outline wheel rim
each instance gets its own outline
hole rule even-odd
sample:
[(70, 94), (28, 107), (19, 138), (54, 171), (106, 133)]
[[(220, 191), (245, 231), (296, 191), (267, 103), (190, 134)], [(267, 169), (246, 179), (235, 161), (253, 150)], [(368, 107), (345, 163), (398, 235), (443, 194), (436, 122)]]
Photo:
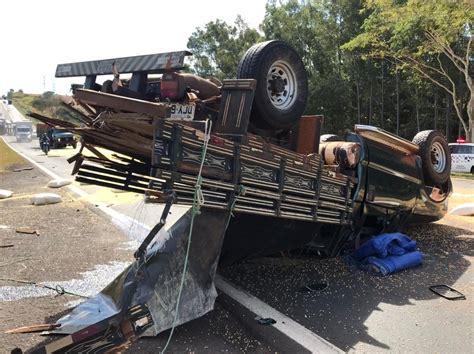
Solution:
[(438, 142), (434, 142), (431, 148), (431, 159), (432, 165), (434, 169), (437, 173), (441, 173), (445, 170), (447, 159), (446, 153), (442, 145)]
[(267, 74), (267, 94), (274, 107), (282, 110), (287, 109), (293, 105), (296, 99), (297, 93), (296, 76), (294, 70), (285, 61), (276, 61), (271, 66)]

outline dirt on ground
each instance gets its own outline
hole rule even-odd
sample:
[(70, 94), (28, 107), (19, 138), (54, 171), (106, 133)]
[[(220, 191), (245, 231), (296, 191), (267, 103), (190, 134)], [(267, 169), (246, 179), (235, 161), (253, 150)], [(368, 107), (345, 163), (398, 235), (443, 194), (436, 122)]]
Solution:
[[(20, 169), (15, 165), (16, 172), (11, 168), (0, 174), (0, 189), (5, 189), (15, 192), (11, 198), (0, 200), (0, 278), (41, 282), (50, 282), (53, 287), (57, 284), (70, 284), (74, 288), (76, 280), (85, 282), (80, 287), (86, 292), (94, 288), (95, 284), (88, 284), (82, 273), (90, 271), (105, 272), (116, 263), (120, 265), (132, 259), (130, 250), (126, 249), (126, 237), (114, 226), (87, 206), (73, 197), (66, 187), (55, 189), (46, 187), (48, 179), (36, 169)], [(56, 296), (54, 291), (32, 287), (13, 281), (0, 280), (0, 296), (11, 297), (0, 306), (0, 352), (7, 352), (18, 346), (24, 349), (32, 348), (46, 339), (38, 334), (4, 334), (5, 331), (16, 327), (47, 323), (52, 323), (67, 311), (67, 306), (82, 298), (69, 295)], [(61, 203), (39, 206), (32, 205), (30, 198), (33, 194), (44, 192), (59, 194), (63, 198)], [(21, 298), (23, 292), (40, 292), (37, 297)], [(21, 229), (38, 232), (34, 234), (17, 233)], [(98, 269), (96, 265), (104, 265), (104, 269)], [(23, 162), (22, 168), (29, 166)]]

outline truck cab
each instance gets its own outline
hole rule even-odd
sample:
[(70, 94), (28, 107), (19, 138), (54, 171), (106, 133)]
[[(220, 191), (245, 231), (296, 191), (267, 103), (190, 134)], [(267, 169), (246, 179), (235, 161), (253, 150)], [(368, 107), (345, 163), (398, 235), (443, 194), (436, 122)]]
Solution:
[(49, 126), (43, 123), (38, 123), (36, 127), (37, 137), (40, 138), (45, 133), (48, 137), (51, 148), (64, 148), (69, 145), (76, 149), (77, 144), (77, 140), (72, 133), (59, 128)]

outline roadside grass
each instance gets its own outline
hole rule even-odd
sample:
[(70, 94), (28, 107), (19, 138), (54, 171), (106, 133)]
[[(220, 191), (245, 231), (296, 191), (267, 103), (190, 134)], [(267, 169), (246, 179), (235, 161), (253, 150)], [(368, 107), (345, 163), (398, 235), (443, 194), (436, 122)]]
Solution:
[(32, 108), (32, 104), (33, 102), (37, 97), (33, 95), (20, 93), (15, 93), (13, 97), (13, 104), (23, 116), (27, 116), (26, 115)]
[(27, 164), (27, 161), (25, 160), (19, 155), (10, 148), (7, 145), (1, 138), (0, 140), (0, 173), (6, 172), (11, 170), (14, 168)]
[[(80, 115), (73, 110), (67, 109), (62, 103), (70, 100), (70, 96), (57, 95), (51, 92), (46, 92), (42, 94), (31, 94), (20, 92), (14, 92), (12, 98), (12, 104), (22, 115), (26, 117), (27, 113), (31, 111), (42, 115), (76, 123), (81, 119)], [(38, 123), (38, 120), (28, 117), (34, 124)]]
[(474, 174), (468, 173), (451, 172), (451, 177), (458, 178), (474, 180)]

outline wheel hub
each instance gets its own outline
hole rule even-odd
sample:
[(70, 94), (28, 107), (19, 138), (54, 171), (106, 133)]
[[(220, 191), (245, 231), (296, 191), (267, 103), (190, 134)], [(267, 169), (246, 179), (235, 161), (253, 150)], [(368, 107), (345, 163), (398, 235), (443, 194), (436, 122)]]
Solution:
[(267, 74), (267, 93), (270, 100), (274, 107), (280, 109), (289, 109), (295, 102), (297, 95), (297, 88), (296, 75), (292, 67), (284, 61), (276, 61), (271, 66)]
[(283, 92), (285, 88), (285, 82), (281, 77), (277, 77), (275, 78), (274, 78), (269, 81), (270, 87), (272, 91), (273, 94), (279, 94)]
[(446, 153), (442, 146), (439, 142), (435, 142), (432, 146), (430, 152), (431, 158), (431, 162), (435, 171), (438, 173), (442, 173), (445, 169), (447, 161), (447, 158)]

